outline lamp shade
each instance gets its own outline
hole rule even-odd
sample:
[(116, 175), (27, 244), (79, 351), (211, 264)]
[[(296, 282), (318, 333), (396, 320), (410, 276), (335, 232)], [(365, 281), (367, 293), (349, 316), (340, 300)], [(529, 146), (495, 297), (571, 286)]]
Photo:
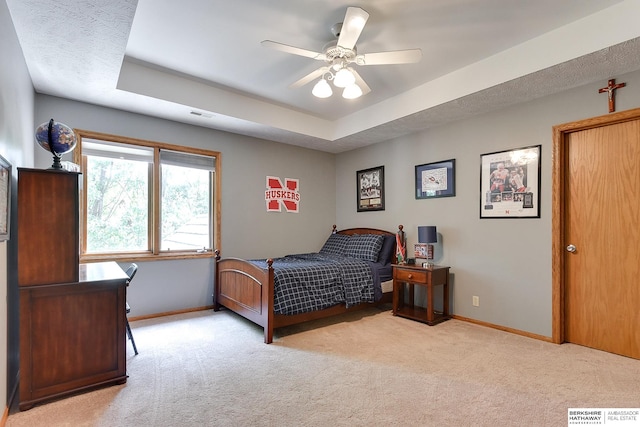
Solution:
[(361, 96), (363, 92), (362, 91), (360, 87), (356, 84), (355, 83), (346, 87), (343, 92), (342, 96), (346, 99), (355, 99)]
[(437, 230), (436, 226), (418, 226), (418, 243), (437, 243)]
[(338, 70), (334, 78), (333, 82), (336, 87), (344, 88), (354, 83), (355, 83), (355, 75), (351, 72), (349, 68), (343, 68)]
[(323, 79), (319, 80), (314, 87), (312, 91), (313, 95), (319, 98), (326, 98), (332, 95), (332, 90), (327, 81)]

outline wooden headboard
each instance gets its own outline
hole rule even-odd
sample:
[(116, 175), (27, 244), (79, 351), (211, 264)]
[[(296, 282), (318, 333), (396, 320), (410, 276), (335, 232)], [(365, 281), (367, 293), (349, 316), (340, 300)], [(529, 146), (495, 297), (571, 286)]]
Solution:
[[(332, 232), (335, 233), (351, 235), (358, 234), (370, 234), (391, 235), (395, 235), (395, 232), (391, 232), (389, 231), (371, 228), (360, 227), (341, 230), (338, 231), (336, 225), (333, 225), (333, 229)], [(399, 231), (403, 230), (403, 225), (399, 225)]]

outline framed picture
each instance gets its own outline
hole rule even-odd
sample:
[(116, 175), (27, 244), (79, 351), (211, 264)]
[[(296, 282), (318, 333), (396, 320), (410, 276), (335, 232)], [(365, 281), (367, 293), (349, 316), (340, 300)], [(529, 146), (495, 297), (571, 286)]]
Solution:
[(426, 259), (428, 256), (428, 245), (425, 243), (417, 243), (415, 244), (414, 245), (414, 254), (415, 258), (421, 258)]
[(385, 209), (384, 186), (384, 166), (378, 166), (378, 167), (357, 171), (357, 212), (372, 211), (380, 211)]
[(12, 169), (11, 164), (0, 155), (0, 241), (9, 240), (10, 234), (10, 205), (11, 197), (10, 193), (11, 189)]
[(415, 166), (415, 199), (422, 199), (455, 196), (455, 159), (448, 160), (420, 165)]
[(480, 218), (540, 218), (540, 167), (541, 145), (503, 151), (481, 155), (480, 196)]

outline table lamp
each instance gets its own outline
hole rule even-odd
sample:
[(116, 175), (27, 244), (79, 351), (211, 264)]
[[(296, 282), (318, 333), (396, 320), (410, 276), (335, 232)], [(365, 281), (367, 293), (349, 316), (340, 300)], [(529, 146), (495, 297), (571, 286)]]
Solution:
[(437, 243), (437, 230), (436, 226), (418, 226), (418, 242), (423, 244), (427, 244), (427, 265), (431, 266), (433, 258), (433, 247), (432, 243)]

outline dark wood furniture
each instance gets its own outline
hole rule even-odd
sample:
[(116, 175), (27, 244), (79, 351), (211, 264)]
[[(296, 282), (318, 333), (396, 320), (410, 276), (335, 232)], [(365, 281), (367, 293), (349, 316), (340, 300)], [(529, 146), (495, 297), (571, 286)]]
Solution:
[[(246, 260), (237, 258), (220, 258), (220, 252), (216, 249), (216, 280), (214, 284), (214, 294), (213, 299), (214, 311), (218, 311), (222, 305), (264, 328), (264, 343), (272, 343), (274, 329), (332, 316), (369, 307), (373, 303), (365, 303), (347, 308), (345, 304), (340, 304), (321, 310), (292, 315), (274, 314), (274, 271), (270, 262), (268, 268), (264, 269)], [(368, 234), (395, 235), (395, 233), (377, 229), (367, 228), (352, 228), (338, 231), (338, 233), (351, 235), (358, 234)], [(383, 299), (377, 303), (391, 302), (391, 292), (383, 294)], [(393, 253), (395, 255), (395, 247)]]
[(44, 284), (78, 282), (79, 251), (79, 174), (71, 172), (18, 168), (18, 282), (20, 286), (27, 286)]
[[(408, 318), (422, 322), (432, 326), (450, 318), (449, 311), (449, 267), (439, 266), (425, 267), (410, 265), (393, 265), (393, 314), (399, 316)], [(442, 312), (436, 312), (434, 309), (434, 296), (433, 287), (443, 285), (443, 300), (442, 304), (443, 308)], [(426, 307), (415, 306), (415, 297), (414, 286), (425, 286), (426, 290)], [(405, 288), (408, 288), (408, 294), (405, 300)]]
[(79, 269), (79, 281), (71, 283), (22, 287), (20, 291), (20, 410), (28, 409), (38, 403), (101, 386), (126, 383), (126, 369), (126, 273), (114, 262), (80, 264)]
[(28, 409), (37, 403), (107, 384), (126, 382), (126, 334), (126, 282), (129, 276), (114, 262), (79, 265), (79, 174), (65, 171), (39, 170), (18, 168), (18, 280), (20, 300), (20, 364), (19, 409)]

